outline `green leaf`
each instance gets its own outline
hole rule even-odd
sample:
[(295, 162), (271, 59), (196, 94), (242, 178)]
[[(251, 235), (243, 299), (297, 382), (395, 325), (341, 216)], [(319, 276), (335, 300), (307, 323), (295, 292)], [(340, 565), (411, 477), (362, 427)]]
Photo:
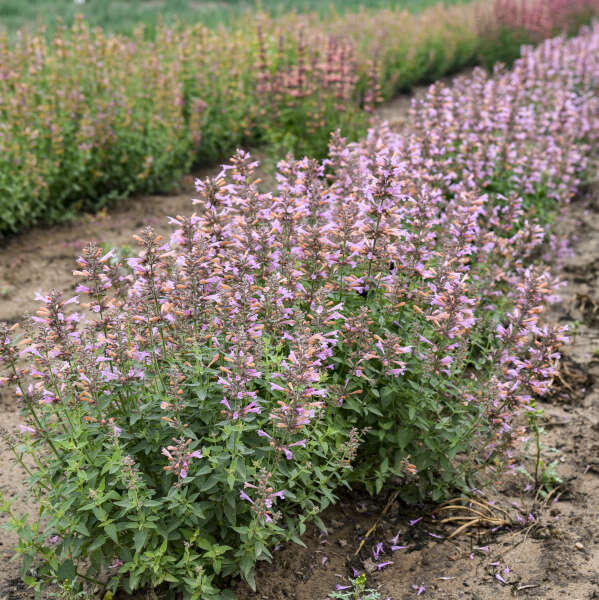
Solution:
[(98, 521), (105, 522), (108, 517), (105, 511), (100, 507), (92, 507), (91, 509), (94, 515)]
[(318, 515), (315, 515), (313, 520), (317, 527), (326, 534), (327, 530), (326, 526), (322, 520)]
[(90, 533), (88, 529), (84, 523), (80, 522), (78, 522), (73, 528), (74, 530), (82, 535), (86, 536), (90, 536)]
[(190, 509), (193, 514), (200, 519), (204, 519), (205, 518), (205, 514), (202, 508), (199, 504), (190, 504)]
[(252, 572), (254, 565), (254, 559), (253, 554), (246, 554), (241, 557), (239, 564), (241, 573), (244, 578), (246, 578), (248, 573)]
[(142, 549), (147, 539), (149, 531), (148, 529), (143, 529), (135, 532), (134, 536), (135, 550), (138, 554)]
[(237, 513), (236, 506), (227, 501), (224, 507), (224, 512), (227, 519), (229, 523), (233, 526), (237, 525), (236, 524)]
[(383, 417), (384, 415), (377, 407), (372, 404), (369, 404), (368, 407), (368, 411), (380, 417)]
[(118, 538), (116, 526), (112, 523), (106, 523), (108, 524), (104, 525), (104, 530), (108, 535), (115, 543), (116, 544), (118, 544)]
[(136, 589), (139, 582), (140, 576), (140, 574), (136, 572), (132, 573), (129, 578), (129, 586), (131, 590), (135, 590)]
[(227, 478), (227, 483), (229, 487), (229, 489), (233, 490), (236, 481), (236, 477), (234, 473), (228, 473)]
[(95, 538), (88, 548), (88, 550), (90, 553), (101, 547), (106, 541), (107, 537), (103, 535), (100, 535)]
[(255, 593), (256, 589), (255, 577), (253, 569), (243, 574), (243, 576), (245, 580), (250, 587)]
[(21, 567), (21, 572), (24, 576), (28, 573), (29, 569), (33, 563), (33, 556), (29, 555), (30, 554), (25, 554), (23, 557)]
[(77, 574), (75, 565), (71, 559), (66, 559), (60, 566), (57, 572), (57, 578), (61, 581), (68, 580), (72, 582), (76, 577)]
[(385, 456), (385, 457), (381, 463), (380, 468), (381, 473), (384, 474), (388, 472), (389, 468), (389, 461), (388, 457)]
[[(290, 538), (293, 542), (305, 548), (307, 547), (305, 543), (297, 536), (296, 535), (292, 535)], [(300, 530), (302, 525), (303, 525), (303, 529), (305, 530), (305, 525), (302, 523), (300, 523)]]

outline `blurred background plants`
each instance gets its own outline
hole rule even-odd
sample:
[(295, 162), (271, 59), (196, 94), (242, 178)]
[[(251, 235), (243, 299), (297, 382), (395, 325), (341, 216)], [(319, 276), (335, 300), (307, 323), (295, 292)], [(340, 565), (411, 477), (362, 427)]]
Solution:
[[(415, 2), (387, 8), (385, 2), (353, 3), (342, 12), (326, 11), (284, 14), (274, 17), (265, 12), (209, 28), (184, 11), (185, 3), (170, 5), (164, 24), (139, 15), (142, 25), (126, 26), (129, 35), (118, 35), (93, 27), (96, 22), (109, 27), (117, 21), (103, 21), (96, 1), (76, 6), (88, 12), (90, 20), (69, 16), (69, 27), (52, 22), (49, 32), (45, 24), (0, 35), (0, 237), (17, 232), (39, 221), (56, 222), (72, 217), (76, 212), (97, 210), (134, 193), (168, 192), (176, 186), (181, 174), (198, 164), (215, 163), (239, 147), (265, 145), (271, 155), (293, 154), (325, 157), (331, 132), (338, 129), (351, 141), (364, 134), (374, 108), (397, 93), (479, 62), (511, 61), (518, 55), (520, 42), (534, 41), (588, 19), (598, 7), (598, 0), (581, 0), (549, 10), (506, 10), (522, 4), (517, 0), (481, 1), (451, 6), (435, 4), (415, 14), (402, 10)], [(25, 13), (25, 4), (4, 3), (5, 13)], [(132, 12), (151, 9), (141, 2), (131, 4)], [(280, 5), (270, 2), (263, 5), (266, 12)], [(316, 4), (308, 2), (298, 8), (312, 9)], [(37, 5), (43, 17), (43, 3)]]
[[(173, 24), (177, 20), (190, 24), (198, 22), (209, 27), (236, 24), (245, 19), (252, 18), (258, 10), (273, 16), (280, 16), (294, 11), (299, 13), (314, 12), (323, 17), (327, 17), (333, 12), (355, 12), (363, 8), (374, 10), (386, 8), (406, 9), (412, 12), (419, 12), (439, 2), (439, 0), (223, 0), (217, 1), (199, 0), (38, 0), (27, 2), (16, 0), (0, 0), (0, 29), (12, 32), (22, 28), (35, 28), (36, 24), (42, 22), (52, 32), (58, 16), (68, 26), (73, 25), (77, 14), (82, 14), (92, 27), (98, 26), (110, 32), (129, 34), (141, 23), (145, 26), (147, 35), (152, 37), (161, 22)], [(472, 0), (446, 0), (446, 4), (463, 4)]]

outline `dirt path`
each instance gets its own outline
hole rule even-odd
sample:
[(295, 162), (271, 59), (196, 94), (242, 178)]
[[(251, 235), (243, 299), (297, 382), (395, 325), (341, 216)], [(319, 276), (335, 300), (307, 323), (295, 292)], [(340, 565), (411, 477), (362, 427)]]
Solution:
[[(388, 501), (384, 493), (376, 500), (357, 494), (346, 496), (323, 518), (329, 529), (327, 537), (312, 529), (304, 538), (307, 548), (292, 546), (277, 550), (274, 563), (259, 570), (257, 594), (240, 584), (237, 590), (240, 600), (323, 600), (339, 585), (346, 585), (353, 570), (368, 573), (368, 586), (380, 590), (381, 599), (399, 600), (420, 597), (442, 600), (499, 600), (516, 597), (555, 600), (585, 600), (599, 597), (599, 388), (595, 391), (594, 382), (599, 376), (599, 361), (594, 358), (599, 345), (599, 294), (596, 290), (599, 276), (599, 188), (572, 206), (570, 223), (564, 225), (564, 233), (576, 231), (575, 255), (565, 264), (562, 275), (569, 285), (563, 290), (563, 302), (555, 308), (555, 317), (577, 328), (567, 349), (562, 378), (551, 401), (544, 403), (543, 460), (548, 464), (557, 459), (556, 470), (563, 482), (546, 505), (526, 491), (529, 480), (518, 472), (506, 478), (500, 489), (489, 491), (486, 498), (507, 511), (511, 526), (491, 532), (488, 527), (446, 539), (455, 526), (442, 526), (429, 507), (408, 507), (393, 501), (357, 557), (355, 553), (368, 530), (377, 522)], [(36, 229), (12, 240), (0, 253), (0, 319), (14, 321), (37, 308), (33, 293), (55, 287), (68, 293), (73, 285), (71, 271), (80, 249), (89, 239), (114, 245), (131, 244), (131, 235), (148, 223), (160, 231), (168, 231), (165, 216), (191, 212), (192, 185), (189, 177), (180, 195), (136, 198), (124, 208), (96, 216), (85, 216), (68, 225)], [(5, 532), (0, 535), (0, 600), (30, 600), (35, 596), (25, 589), (18, 575), (18, 563), (8, 563), (16, 540)], [(22, 475), (2, 448), (0, 452), (0, 490), (10, 497), (19, 492)], [(20, 422), (8, 394), (0, 395), (0, 424), (11, 430)], [(403, 97), (380, 113), (386, 119), (403, 121), (410, 101)], [(374, 554), (379, 543), (384, 544), (376, 560)], [(375, 564), (391, 562), (379, 571)], [(19, 503), (24, 513), (32, 507)], [(405, 548), (391, 551), (391, 544)]]

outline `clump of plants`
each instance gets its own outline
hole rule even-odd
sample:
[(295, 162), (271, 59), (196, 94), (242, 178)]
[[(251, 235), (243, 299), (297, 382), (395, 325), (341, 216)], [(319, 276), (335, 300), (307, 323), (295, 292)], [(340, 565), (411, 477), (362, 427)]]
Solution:
[(24, 328), (1, 326), (0, 359), (7, 371), (1, 382), (14, 387), (25, 417), (20, 436), (3, 435), (29, 474), (28, 484), (41, 509), (33, 523), (11, 512), (11, 525), (19, 534), (25, 582), (39, 589), (54, 583), (64, 590), (126, 590), (160, 586), (172, 597), (203, 599), (224, 597), (233, 577), (240, 575), (253, 586), (255, 563), (272, 558), (272, 547), (281, 540), (299, 542), (309, 520), (324, 528), (318, 516), (343, 485), (358, 484), (375, 493), (392, 480), (406, 501), (439, 500), (456, 489), (482, 484), (512, 466), (511, 450), (526, 434), (524, 415), (534, 412), (534, 398), (549, 389), (564, 330), (546, 323), (542, 315), (558, 284), (538, 257), (550, 246), (546, 225), (557, 208), (565, 206), (587, 172), (599, 135), (597, 88), (599, 81), (599, 27), (569, 42), (560, 37), (524, 54), (511, 72), (477, 73), (449, 87), (435, 85), (415, 108), (411, 126), (398, 135), (384, 128), (371, 131), (364, 143), (350, 144), (336, 134), (326, 161), (287, 158), (279, 163), (276, 190), (260, 190), (254, 160), (239, 150), (218, 176), (197, 181), (196, 214), (171, 218), (174, 231), (168, 241), (147, 227), (135, 238), (140, 253), (124, 260), (91, 244), (78, 260), (76, 297), (66, 298), (56, 291), (39, 297), (42, 307)]
[(99, 210), (134, 193), (170, 192), (193, 163), (214, 163), (226, 158), (239, 146), (262, 145), (278, 157), (288, 152), (322, 158), (327, 153), (330, 134), (339, 128), (348, 139), (355, 140), (365, 133), (373, 108), (396, 93), (478, 63), (491, 66), (498, 60), (510, 62), (519, 56), (521, 43), (536, 43), (564, 28), (572, 31), (598, 13), (597, 0), (553, 1), (547, 11), (544, 0), (498, 0), (495, 7), (482, 0), (450, 7), (440, 3), (416, 15), (399, 10), (368, 10), (342, 15), (332, 13), (324, 22), (319, 15), (287, 15), (272, 19), (262, 15), (229, 28), (208, 29), (199, 24), (160, 25), (149, 40), (141, 27), (130, 36), (113, 35), (78, 19), (69, 30), (59, 25), (50, 38), (44, 29), (0, 35), (0, 238), (15, 233), (40, 222), (61, 222), (78, 212)]

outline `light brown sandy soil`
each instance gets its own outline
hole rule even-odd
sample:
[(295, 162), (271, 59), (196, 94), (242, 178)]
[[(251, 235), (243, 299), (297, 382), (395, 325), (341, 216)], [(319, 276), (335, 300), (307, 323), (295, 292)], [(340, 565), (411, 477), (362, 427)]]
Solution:
[[(378, 521), (390, 495), (388, 490), (375, 499), (357, 493), (343, 496), (338, 505), (324, 515), (328, 536), (313, 530), (304, 535), (305, 549), (295, 545), (277, 550), (274, 563), (259, 569), (257, 594), (240, 584), (235, 585), (240, 600), (324, 600), (337, 584), (346, 584), (353, 567), (368, 574), (369, 586), (380, 590), (382, 600), (415, 599), (422, 585), (421, 597), (442, 600), (499, 600), (516, 597), (555, 600), (585, 600), (599, 597), (599, 391), (592, 386), (599, 373), (599, 361), (593, 357), (599, 346), (599, 221), (599, 189), (572, 205), (570, 225), (564, 225), (564, 233), (576, 230), (575, 256), (566, 263), (561, 275), (569, 283), (562, 293), (564, 300), (554, 311), (556, 319), (579, 325), (566, 351), (561, 382), (557, 381), (554, 398), (541, 404), (545, 410), (543, 441), (545, 462), (558, 458), (557, 471), (564, 482), (546, 505), (524, 490), (528, 480), (522, 475), (509, 476), (497, 490), (487, 490), (487, 498), (506, 510), (513, 525), (491, 533), (488, 529), (472, 530), (451, 540), (446, 539), (455, 526), (442, 526), (434, 514), (435, 507), (409, 507), (393, 501), (373, 533), (367, 539), (360, 554), (353, 556), (368, 530)], [(70, 225), (32, 230), (10, 241), (0, 252), (0, 319), (15, 321), (38, 308), (32, 294), (55, 287), (68, 293), (73, 285), (71, 272), (80, 249), (89, 239), (114, 245), (131, 244), (131, 235), (147, 224), (167, 233), (166, 216), (192, 212), (190, 179), (181, 195), (138, 198), (109, 214), (83, 217)], [(34, 598), (19, 579), (18, 562), (7, 563), (17, 540), (0, 529), (0, 600), (28, 600)], [(21, 490), (22, 471), (11, 464), (8, 452), (0, 448), (0, 490), (10, 498)], [(13, 430), (20, 420), (7, 391), (0, 395), (0, 425)], [(402, 98), (381, 113), (385, 119), (404, 121), (409, 102)], [(373, 573), (372, 549), (377, 542), (384, 542), (385, 552), (377, 559), (394, 563)], [(399, 533), (397, 544), (408, 548), (390, 553), (389, 540)], [(32, 511), (33, 505), (20, 501), (20, 511)], [(424, 517), (411, 527), (409, 521)]]

